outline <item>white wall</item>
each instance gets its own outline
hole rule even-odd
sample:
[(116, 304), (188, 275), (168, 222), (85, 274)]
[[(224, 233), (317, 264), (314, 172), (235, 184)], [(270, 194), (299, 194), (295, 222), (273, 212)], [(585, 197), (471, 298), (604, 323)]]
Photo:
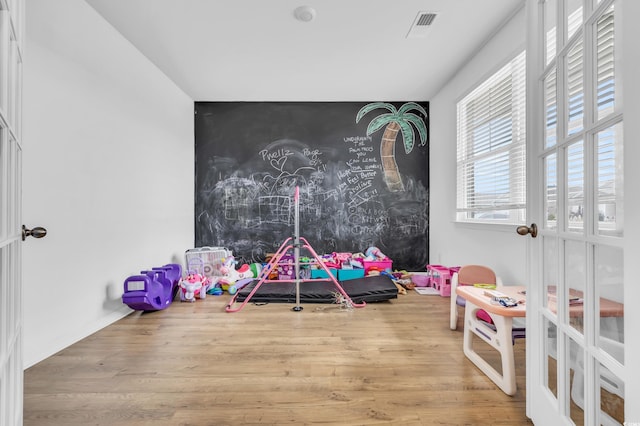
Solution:
[(456, 196), (456, 103), (472, 89), (510, 60), (518, 53), (525, 49), (526, 31), (525, 13), (523, 8), (505, 25), (496, 34), (438, 93), (430, 102), (430, 263), (443, 264), (449, 266), (468, 264), (482, 264), (492, 267), (503, 280), (505, 284), (526, 284), (526, 239), (517, 235), (515, 231), (516, 226), (455, 224)]
[(194, 165), (193, 132), (193, 102), (82, 0), (30, 0), (26, 5), (26, 54), (24, 60), (24, 129), (23, 218), (28, 227), (41, 225), (48, 229), (48, 235), (42, 240), (29, 239), (23, 246), (24, 354), (26, 368), (127, 314), (130, 310), (121, 302), (123, 280), (141, 270), (182, 260), (184, 251), (193, 244), (193, 187)]

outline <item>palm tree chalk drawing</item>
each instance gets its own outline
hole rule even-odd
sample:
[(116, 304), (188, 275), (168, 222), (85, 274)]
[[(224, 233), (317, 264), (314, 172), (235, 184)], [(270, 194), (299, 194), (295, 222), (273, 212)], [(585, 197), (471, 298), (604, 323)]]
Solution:
[[(427, 114), (424, 108), (415, 102), (404, 103), (398, 110), (394, 105), (384, 102), (374, 102), (366, 105), (358, 111), (356, 118), (356, 124), (368, 113), (377, 109), (385, 109), (389, 111), (373, 118), (367, 128), (367, 136), (385, 127), (380, 146), (380, 154), (385, 184), (390, 192), (404, 192), (405, 188), (395, 158), (395, 145), (398, 133), (401, 132), (406, 155), (412, 152), (415, 144), (415, 128), (419, 134), (421, 147), (425, 145), (427, 140), (427, 130), (425, 122)], [(424, 115), (425, 119), (411, 112), (414, 109)]]

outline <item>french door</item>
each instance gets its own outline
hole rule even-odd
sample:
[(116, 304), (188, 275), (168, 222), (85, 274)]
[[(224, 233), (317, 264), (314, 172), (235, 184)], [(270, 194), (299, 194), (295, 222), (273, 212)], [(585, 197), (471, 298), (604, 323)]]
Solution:
[(527, 8), (529, 19), (529, 108), (529, 165), (530, 214), (538, 228), (538, 237), (529, 244), (531, 290), (528, 294), (527, 335), (527, 383), (528, 413), (536, 424), (619, 425), (624, 423), (625, 384), (624, 297), (624, 214), (622, 80), (617, 64), (620, 56), (620, 0), (529, 0)]
[(0, 1), (0, 425), (22, 425), (23, 366), (22, 355), (22, 306), (21, 283), (21, 173), (22, 156), (21, 133), (21, 101), (22, 41), (23, 3), (17, 0)]

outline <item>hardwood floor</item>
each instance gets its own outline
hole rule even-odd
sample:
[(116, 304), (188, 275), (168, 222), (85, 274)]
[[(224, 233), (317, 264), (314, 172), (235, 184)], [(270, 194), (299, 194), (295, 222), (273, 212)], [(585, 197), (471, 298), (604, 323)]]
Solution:
[(515, 425), (532, 424), (525, 414), (525, 373), (524, 340), (516, 341), (517, 395), (509, 397), (467, 360), (462, 351), (461, 318), (458, 332), (448, 328), (449, 298), (426, 296), (411, 291), (389, 302), (372, 303), (361, 309), (341, 310), (337, 305), (305, 304), (302, 312), (293, 312), (290, 304), (247, 305), (241, 312), (230, 314), (223, 311), (229, 296), (211, 296), (193, 303), (174, 302), (167, 310), (149, 313), (135, 312), (123, 319), (26, 370), (24, 380), (24, 425), (253, 425), (313, 424), (358, 425), (392, 424), (403, 425)]

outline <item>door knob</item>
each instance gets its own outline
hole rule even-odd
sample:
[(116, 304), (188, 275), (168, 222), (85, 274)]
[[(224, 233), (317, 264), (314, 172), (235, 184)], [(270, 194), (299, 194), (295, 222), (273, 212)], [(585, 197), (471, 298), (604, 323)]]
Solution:
[(47, 235), (47, 231), (45, 228), (41, 227), (36, 227), (32, 229), (27, 229), (24, 224), (23, 226), (22, 224), (22, 238), (23, 242), (26, 238), (26, 237), (31, 236), (35, 238), (41, 238)]
[(527, 234), (531, 234), (532, 239), (537, 237), (537, 231), (538, 231), (536, 223), (532, 223), (530, 227), (525, 226), (527, 225), (518, 226), (516, 230), (516, 231), (519, 235), (526, 236)]

